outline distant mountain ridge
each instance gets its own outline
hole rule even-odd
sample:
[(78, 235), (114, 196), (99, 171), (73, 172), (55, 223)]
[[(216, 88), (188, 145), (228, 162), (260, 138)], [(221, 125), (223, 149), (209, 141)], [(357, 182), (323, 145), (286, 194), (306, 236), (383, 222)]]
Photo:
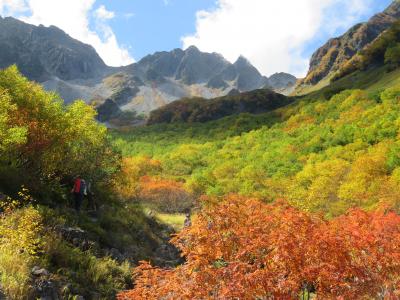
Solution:
[(275, 74), (270, 78), (263, 76), (247, 59), (241, 56), (233, 65), (221, 55), (216, 53), (205, 53), (193, 46), (185, 50), (179, 49), (154, 53), (145, 57), (136, 63), (127, 66), (116, 68), (107, 66), (93, 48), (72, 38), (61, 30), (54, 26), (47, 27), (30, 25), (11, 17), (0, 18), (0, 67), (4, 68), (15, 63), (24, 75), (31, 79), (41, 83), (48, 90), (57, 91), (67, 103), (79, 97), (100, 107), (103, 103), (107, 106), (100, 108), (106, 120), (108, 111), (114, 113), (126, 110), (146, 114), (152, 110), (184, 97), (195, 97), (212, 98), (226, 95), (230, 93), (244, 92), (261, 88), (268, 88), (284, 93), (289, 92), (297, 80), (294, 76), (284, 73)]
[(93, 47), (82, 43), (70, 37), (61, 30), (54, 26), (47, 27), (30, 25), (10, 17), (0, 18), (0, 68), (4, 68), (12, 64), (16, 63), (23, 74), (33, 80), (43, 82), (48, 80), (55, 76), (62, 80), (84, 79), (102, 76), (110, 70), (96, 52)]
[[(240, 56), (234, 64), (230, 63), (219, 54), (215, 53), (205, 53), (193, 46), (185, 50), (175, 49), (169, 52), (159, 52), (145, 57), (138, 62), (123, 68), (120, 73), (114, 74), (106, 79), (120, 86), (121, 89), (135, 91), (131, 93), (125, 93), (125, 99), (120, 99), (115, 102), (125, 103), (121, 108), (126, 109), (133, 109), (139, 112), (147, 112), (184, 97), (194, 97), (213, 98), (225, 95), (233, 91), (243, 92), (263, 88), (275, 89), (274, 84), (276, 80), (271, 82), (264, 76), (244, 57)], [(279, 77), (280, 81), (277, 87), (282, 93), (282, 85), (291, 88), (297, 80), (293, 75), (283, 74), (275, 74), (273, 78)], [(116, 76), (121, 76), (117, 80)]]
[(148, 125), (163, 123), (186, 122), (190, 123), (199, 122), (206, 122), (220, 119), (229, 116), (244, 113), (258, 114), (272, 111), (276, 109), (287, 105), (295, 101), (295, 98), (276, 93), (268, 89), (259, 89), (231, 96), (230, 95), (208, 100), (200, 98), (191, 98), (181, 99), (159, 108), (151, 112), (147, 122)]
[(382, 12), (375, 15), (367, 22), (358, 24), (349, 29), (346, 33), (339, 37), (330, 39), (327, 43), (318, 49), (311, 57), (309, 70), (306, 77), (300, 82), (300, 85), (315, 85), (319, 83), (323, 80), (332, 77), (336, 71), (337, 71), (355, 55), (378, 37), (381, 33), (387, 29), (400, 18), (400, 0), (395, 0), (389, 7)]

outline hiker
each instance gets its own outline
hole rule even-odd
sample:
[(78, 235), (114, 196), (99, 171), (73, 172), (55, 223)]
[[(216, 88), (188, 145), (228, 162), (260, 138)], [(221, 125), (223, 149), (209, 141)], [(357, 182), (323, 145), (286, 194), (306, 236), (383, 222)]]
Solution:
[(74, 205), (75, 209), (79, 214), (83, 199), (83, 198), (86, 193), (86, 185), (85, 180), (80, 177), (80, 175), (77, 175), (75, 179), (73, 189), (72, 187), (71, 193), (73, 193), (74, 197)]
[(191, 220), (191, 216), (190, 213), (186, 213), (186, 216), (184, 222), (184, 228), (190, 227), (192, 224)]
[(92, 180), (89, 179), (86, 186), (86, 193), (88, 201), (88, 206), (89, 210), (93, 210), (95, 213), (97, 210), (96, 204), (95, 202), (94, 193), (92, 189)]

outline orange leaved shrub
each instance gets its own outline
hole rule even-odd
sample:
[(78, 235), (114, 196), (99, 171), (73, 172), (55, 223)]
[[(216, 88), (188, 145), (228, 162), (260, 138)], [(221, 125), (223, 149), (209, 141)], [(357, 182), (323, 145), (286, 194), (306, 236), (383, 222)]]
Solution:
[(271, 204), (266, 204), (255, 199), (248, 199), (238, 196), (228, 196), (223, 202), (208, 205), (199, 213), (192, 226), (185, 229), (175, 237), (172, 241), (182, 252), (186, 259), (184, 264), (174, 269), (165, 269), (155, 268), (143, 261), (134, 271), (135, 289), (118, 294), (118, 300), (139, 299), (297, 299), (301, 293), (314, 293), (318, 299), (400, 299), (400, 216), (395, 213), (386, 211), (368, 212), (358, 209), (353, 210), (342, 216), (329, 220), (300, 211), (281, 201)]
[(182, 183), (172, 180), (165, 179), (161, 179), (149, 176), (143, 176), (140, 180), (140, 191), (139, 196), (141, 200), (152, 206), (158, 210), (162, 212), (169, 213), (175, 213), (184, 212), (190, 209), (193, 205), (193, 198), (184, 188)]

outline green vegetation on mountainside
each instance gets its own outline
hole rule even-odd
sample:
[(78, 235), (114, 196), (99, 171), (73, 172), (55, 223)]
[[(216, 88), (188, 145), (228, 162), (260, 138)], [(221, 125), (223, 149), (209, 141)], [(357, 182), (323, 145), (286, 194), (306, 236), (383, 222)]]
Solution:
[(247, 113), (258, 114), (272, 111), (278, 108), (292, 103), (295, 100), (267, 89), (260, 89), (252, 91), (238, 94), (239, 95), (228, 95), (210, 100), (202, 98), (186, 98), (175, 101), (167, 105), (157, 109), (151, 112), (148, 120), (148, 124), (168, 123), (177, 122), (203, 122), (221, 119), (221, 118), (242, 113)]
[(356, 71), (363, 71), (375, 68), (379, 66), (387, 65), (389, 69), (396, 69), (400, 64), (400, 21), (398, 21), (380, 35), (369, 45), (350, 60), (332, 77), (332, 82)]
[[(95, 120), (95, 110), (78, 100), (67, 107), (55, 93), (45, 92), (42, 87), (23, 78), (14, 66), (0, 72), (0, 293), (11, 299), (35, 299), (43, 297), (70, 299), (80, 295), (88, 299), (112, 299), (116, 293), (131, 286), (131, 264), (143, 259), (155, 259), (154, 250), (166, 241), (168, 230), (146, 215), (142, 207), (137, 203), (128, 201), (115, 191), (121, 185), (118, 179), (121, 167), (121, 155), (111, 145), (106, 128)], [(86, 199), (81, 215), (72, 210), (71, 190), (73, 177), (79, 174), (93, 182), (92, 190), (98, 207), (96, 212), (86, 213)]]
[[(226, 118), (213, 123), (178, 124), (158, 125), (136, 129), (120, 134), (114, 133), (115, 143), (126, 156), (149, 156), (161, 162), (161, 169), (151, 175), (184, 182), (186, 189), (195, 194), (223, 195), (231, 193), (260, 197), (268, 201), (283, 197), (292, 203), (307, 210), (324, 212), (329, 215), (339, 215), (354, 205), (372, 209), (381, 201), (397, 205), (396, 191), (399, 189), (400, 159), (398, 155), (400, 126), (399, 85), (382, 91), (373, 93), (360, 90), (346, 90), (334, 96), (329, 100), (311, 101), (304, 99), (288, 107), (277, 110), (273, 114), (259, 115), (253, 119), (248, 115)], [(245, 131), (234, 127), (235, 120), (245, 119)], [(266, 124), (261, 126), (260, 120)], [(210, 127), (214, 129), (208, 134)]]
[(300, 85), (295, 91), (294, 95), (308, 95), (305, 97), (319, 98), (324, 97), (328, 99), (334, 94), (342, 90), (359, 88), (374, 91), (392, 86), (399, 82), (400, 49), (400, 21), (398, 21), (380, 35), (370, 44), (360, 51), (342, 66), (336, 73), (332, 74), (314, 85)]
[(254, 115), (246, 113), (238, 115), (226, 117), (219, 120), (202, 123), (191, 123), (189, 126), (187, 123), (155, 124), (157, 125), (138, 127), (133, 129), (113, 130), (112, 134), (115, 146), (118, 147), (124, 156), (128, 156), (139, 153), (152, 156), (166, 152), (168, 150), (172, 150), (182, 144), (189, 143), (204, 143), (213, 141), (217, 142), (227, 138), (237, 136), (263, 126), (270, 126), (275, 123), (280, 121), (279, 113), (273, 112), (258, 115)]
[(334, 95), (346, 89), (362, 89), (368, 92), (375, 93), (400, 83), (400, 69), (396, 69), (394, 70), (385, 65), (383, 66), (364, 71), (356, 71), (353, 73), (335, 81), (329, 84), (304, 87), (304, 93), (306, 90), (307, 94), (302, 96), (302, 98), (307, 99), (319, 100), (322, 99), (328, 100)]

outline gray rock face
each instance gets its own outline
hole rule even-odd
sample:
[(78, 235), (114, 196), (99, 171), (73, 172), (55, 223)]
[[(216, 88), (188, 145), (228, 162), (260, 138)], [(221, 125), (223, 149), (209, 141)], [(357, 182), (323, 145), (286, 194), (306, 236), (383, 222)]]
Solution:
[(55, 76), (63, 80), (82, 79), (92, 78), (103, 74), (108, 68), (96, 52), (92, 47), (75, 40), (56, 27), (33, 26), (18, 20), (10, 17), (4, 18), (0, 18), (0, 67), (3, 68), (16, 63), (22, 73), (31, 79), (41, 82), (45, 81)]
[(341, 36), (336, 38), (331, 39), (311, 56), (309, 71), (302, 83), (306, 84), (316, 84), (323, 79), (337, 71), (345, 63), (349, 60), (358, 52), (378, 37), (383, 31), (387, 29), (400, 18), (400, 1), (396, 0), (383, 12), (375, 15), (367, 22), (358, 24), (354, 26)]
[(269, 80), (264, 76), (245, 58), (241, 56), (234, 64), (230, 63), (219, 54), (215, 53), (205, 53), (193, 46), (185, 50), (176, 49), (169, 52), (165, 51), (146, 56), (138, 62), (124, 67), (114, 68), (106, 66), (94, 49), (90, 46), (73, 39), (61, 30), (53, 26), (47, 27), (30, 25), (9, 17), (0, 19), (0, 69), (15, 63), (24, 75), (30, 79), (42, 83), (47, 90), (57, 91), (67, 103), (79, 98), (89, 102), (97, 103), (99, 114), (99, 120), (104, 121), (118, 117), (122, 111), (133, 111), (146, 114), (157, 108), (184, 97), (196, 97), (211, 98), (227, 95), (232, 89), (241, 92), (248, 91), (265, 87), (282, 90), (282, 85), (292, 84), (293, 80)]
[(198, 50), (194, 45), (184, 51), (180, 49), (176, 49), (170, 52), (158, 52), (152, 55), (147, 56), (132, 66), (128, 66), (126, 72), (130, 73), (143, 78), (145, 82), (155, 82), (159, 84), (168, 82), (167, 78), (180, 82), (188, 86), (198, 84), (206, 84), (206, 87), (224, 90), (231, 85), (233, 85), (242, 91), (246, 91), (259, 88), (266, 82), (266, 78), (262, 76), (256, 68), (245, 58), (241, 56), (234, 64), (230, 63), (217, 53), (205, 53)]
[[(241, 92), (267, 87), (284, 93), (286, 88), (294, 86), (296, 78), (288, 74), (282, 73), (273, 77), (271, 81), (260, 73), (247, 59), (242, 56), (233, 64), (229, 62), (217, 53), (206, 53), (199, 51), (196, 47), (192, 46), (185, 50), (177, 49), (170, 52), (158, 52), (152, 55), (148, 55), (137, 63), (123, 68), (122, 72), (128, 76), (138, 78), (143, 83), (140, 87), (137, 83), (128, 86), (138, 88), (132, 99), (121, 106), (122, 110), (134, 110), (145, 113), (184, 97), (195, 97), (212, 98), (228, 94), (232, 89)], [(125, 82), (121, 82), (121, 86), (126, 86)]]
[(294, 76), (293, 75), (281, 72), (282, 73), (276, 73), (272, 75), (272, 76), (268, 78), (268, 85), (276, 89), (281, 89), (285, 88), (290, 87), (296, 84), (297, 78)]
[(207, 87), (217, 89), (225, 89), (230, 86), (228, 84), (228, 83), (224, 81), (222, 75), (220, 74), (221, 75), (217, 75), (210, 79), (207, 84)]
[(256, 89), (261, 87), (265, 85), (268, 79), (262, 76), (256, 68), (244, 57), (240, 56), (234, 64), (234, 66), (238, 75), (237, 80), (237, 88), (241, 91), (248, 91)]
[(211, 78), (226, 68), (230, 64), (223, 57), (215, 53), (203, 53), (199, 51), (196, 47), (192, 46), (183, 52), (185, 53), (182, 59), (178, 66), (175, 77), (176, 80), (182, 80), (182, 82), (188, 85), (207, 82)]

